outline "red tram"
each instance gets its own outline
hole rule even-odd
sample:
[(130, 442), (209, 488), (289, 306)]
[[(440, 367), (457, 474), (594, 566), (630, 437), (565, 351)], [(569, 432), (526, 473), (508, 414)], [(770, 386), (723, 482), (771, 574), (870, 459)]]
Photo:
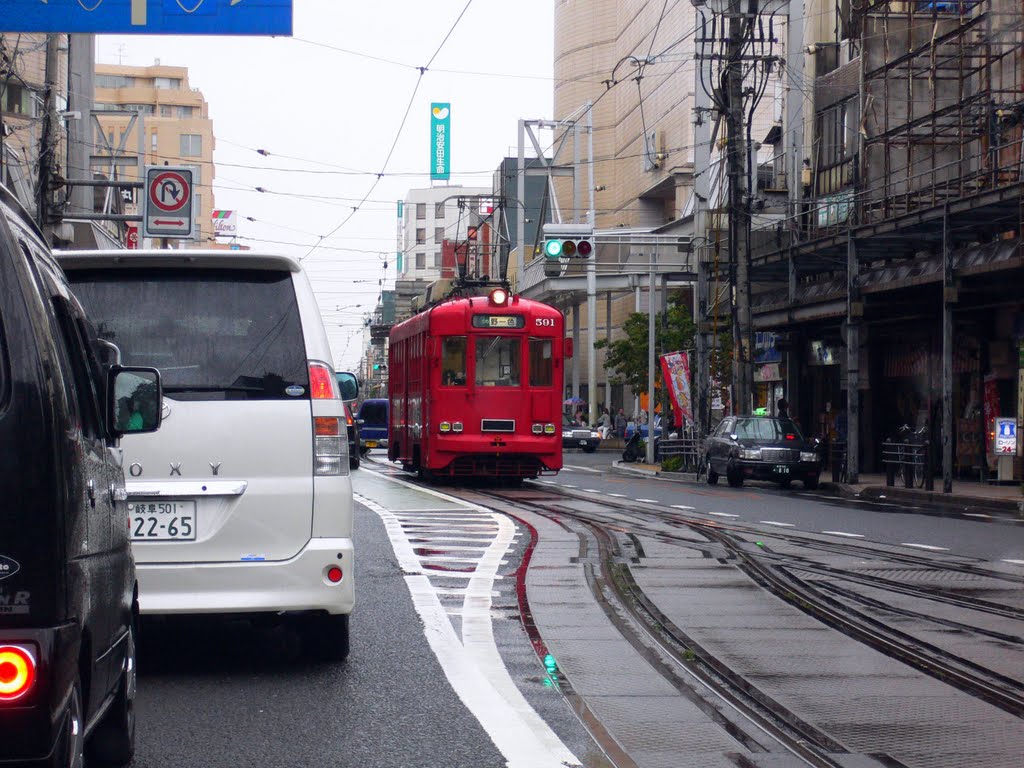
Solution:
[(390, 423), (388, 457), (426, 478), (481, 476), (524, 480), (556, 472), (562, 467), (561, 406), (564, 376), (563, 358), (566, 348), (563, 313), (548, 305), (509, 294), (499, 287), (485, 296), (447, 300), (395, 326), (390, 333), (389, 368)]

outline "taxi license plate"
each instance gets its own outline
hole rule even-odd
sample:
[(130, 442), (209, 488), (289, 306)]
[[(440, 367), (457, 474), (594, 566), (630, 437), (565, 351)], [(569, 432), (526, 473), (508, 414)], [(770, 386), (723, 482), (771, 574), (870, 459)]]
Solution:
[(790, 472), (790, 468), (785, 465), (776, 465), (774, 468), (774, 472), (777, 474), (784, 474), (788, 475)]
[(579, 441), (579, 445), (584, 447), (587, 445), (587, 441), (583, 439), (580, 439)]
[(146, 501), (140, 500), (128, 503), (129, 520), (131, 531), (132, 541), (196, 541), (196, 501)]
[(366, 443), (366, 447), (371, 448), (376, 448), (377, 446), (377, 441), (367, 441)]

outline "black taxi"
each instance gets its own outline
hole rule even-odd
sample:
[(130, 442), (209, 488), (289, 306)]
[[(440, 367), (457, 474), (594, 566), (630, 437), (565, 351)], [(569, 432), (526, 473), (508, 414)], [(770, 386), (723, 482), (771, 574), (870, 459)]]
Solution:
[(754, 416), (732, 416), (724, 419), (705, 442), (708, 484), (715, 485), (721, 475), (725, 476), (730, 486), (739, 487), (747, 479), (777, 482), (785, 488), (794, 480), (800, 480), (807, 489), (817, 489), (822, 463), (818, 442), (806, 439), (792, 419)]

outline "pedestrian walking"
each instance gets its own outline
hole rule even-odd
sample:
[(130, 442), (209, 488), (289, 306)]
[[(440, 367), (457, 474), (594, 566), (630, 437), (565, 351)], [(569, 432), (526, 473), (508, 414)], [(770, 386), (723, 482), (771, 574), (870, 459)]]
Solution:
[(789, 404), (785, 398), (780, 398), (777, 403), (777, 412), (778, 418), (786, 419), (790, 419)]
[(627, 420), (624, 413), (624, 409), (620, 408), (614, 419), (614, 429), (616, 437), (620, 439), (624, 439), (627, 426)]

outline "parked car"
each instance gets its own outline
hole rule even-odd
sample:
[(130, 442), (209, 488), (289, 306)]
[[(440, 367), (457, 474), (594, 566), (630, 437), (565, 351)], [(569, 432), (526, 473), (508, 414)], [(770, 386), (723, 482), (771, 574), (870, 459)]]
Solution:
[(130, 435), (123, 441), (133, 542), (138, 571), (140, 608), (143, 615), (228, 614), (291, 622), (300, 630), (309, 654), (320, 659), (343, 660), (349, 650), (349, 616), (354, 606), (353, 504), (344, 406), (318, 305), (302, 266), (292, 258), (261, 252), (140, 250), (67, 252), (57, 256), (83, 305), (96, 321), (100, 336), (118, 345), (127, 361), (154, 361), (164, 374), (163, 427), (158, 435)]
[(573, 423), (569, 417), (563, 416), (562, 447), (566, 450), (578, 448), (587, 453), (592, 453), (596, 451), (601, 441), (600, 433), (587, 426), (580, 426)]
[(817, 441), (806, 440), (793, 421), (787, 418), (741, 416), (725, 418), (705, 442), (708, 484), (716, 484), (720, 475), (725, 475), (730, 486), (737, 487), (746, 479), (775, 481), (786, 487), (794, 480), (800, 480), (808, 490), (818, 488), (822, 462)]
[(388, 448), (389, 400), (382, 398), (366, 399), (361, 405), (358, 414), (360, 422), (360, 443), (363, 456), (372, 448)]
[(117, 351), (103, 346), (31, 219), (6, 189), (0, 187), (0, 445), (4, 446), (0, 472), (0, 624), (0, 764), (80, 766), (86, 753), (107, 765), (127, 765), (134, 752), (136, 581), (128, 532), (124, 474), (115, 452), (121, 434), (151, 432), (160, 425), (160, 377), (155, 369), (102, 364)]

